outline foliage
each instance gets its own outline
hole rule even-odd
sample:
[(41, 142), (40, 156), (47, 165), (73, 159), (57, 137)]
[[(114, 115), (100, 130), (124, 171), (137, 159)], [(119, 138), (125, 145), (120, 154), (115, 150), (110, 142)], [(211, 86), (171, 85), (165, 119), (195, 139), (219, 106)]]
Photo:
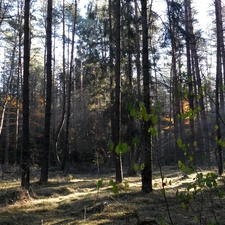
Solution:
[[(214, 206), (213, 193), (217, 191), (217, 197), (220, 199), (224, 197), (224, 194), (222, 190), (218, 188), (218, 177), (214, 172), (209, 172), (205, 174), (201, 172), (197, 172), (195, 166), (190, 166), (190, 162), (193, 162), (193, 157), (189, 157), (188, 165), (186, 165), (182, 162), (178, 160), (178, 165), (182, 172), (187, 174), (191, 174), (196, 172), (196, 176), (194, 177), (193, 181), (188, 184), (185, 191), (181, 191), (177, 190), (176, 195), (181, 203), (181, 207), (187, 211), (193, 214), (194, 221), (198, 221), (201, 224), (205, 224), (204, 220), (204, 216), (202, 212), (204, 207), (210, 207), (207, 205), (211, 204), (211, 211), (215, 222), (206, 223), (208, 224), (218, 224), (217, 218), (216, 214), (214, 210)], [(178, 139), (178, 144), (181, 149), (183, 146), (182, 141)], [(197, 201), (201, 201), (200, 205), (196, 204)]]

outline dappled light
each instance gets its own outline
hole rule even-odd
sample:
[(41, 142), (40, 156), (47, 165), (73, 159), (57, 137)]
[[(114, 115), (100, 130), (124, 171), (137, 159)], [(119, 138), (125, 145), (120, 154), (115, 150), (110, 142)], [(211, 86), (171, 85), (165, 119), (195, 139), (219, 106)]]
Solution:
[[(155, 167), (153, 175), (153, 193), (147, 194), (140, 191), (141, 187), (141, 179), (140, 175), (133, 177), (125, 176), (122, 184), (118, 184), (118, 191), (119, 197), (113, 193), (112, 186), (108, 183), (114, 176), (114, 174), (90, 175), (69, 174), (65, 175), (58, 171), (50, 173), (50, 178), (48, 183), (41, 185), (35, 181), (31, 181), (31, 191), (26, 194), (20, 187), (18, 174), (8, 174), (1, 183), (0, 196), (0, 224), (43, 224), (55, 225), (58, 224), (85, 224), (89, 225), (112, 224), (137, 224), (137, 220), (155, 220), (159, 224), (162, 219), (168, 222), (167, 212), (162, 192), (162, 180), (160, 176), (159, 168)], [(190, 174), (183, 173), (178, 167), (172, 166), (161, 167), (164, 175), (165, 190), (172, 215), (175, 223), (181, 220), (183, 224), (195, 224), (193, 214), (186, 209), (182, 208), (182, 204), (176, 196), (176, 191), (185, 192), (188, 186), (196, 180), (196, 173)], [(223, 199), (219, 199), (216, 193), (220, 188), (224, 189), (224, 178), (219, 176), (217, 189), (213, 190), (213, 199), (214, 209), (220, 222), (225, 221), (225, 217), (223, 214)], [(193, 206), (197, 208), (202, 200), (198, 197)], [(204, 201), (204, 210), (210, 210), (210, 204)], [(213, 171), (202, 168), (202, 173), (206, 174)], [(98, 182), (101, 178), (103, 181), (102, 187), (98, 188)], [(31, 173), (38, 176), (39, 170), (35, 169)], [(205, 188), (204, 193), (205, 196), (209, 195), (209, 189)], [(211, 216), (206, 213), (205, 217)]]

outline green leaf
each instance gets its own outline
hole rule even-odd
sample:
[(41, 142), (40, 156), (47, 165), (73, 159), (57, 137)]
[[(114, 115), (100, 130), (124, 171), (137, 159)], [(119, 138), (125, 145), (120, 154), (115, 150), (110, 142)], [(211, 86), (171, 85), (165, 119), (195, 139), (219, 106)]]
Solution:
[(155, 125), (158, 123), (158, 117), (155, 115), (153, 115), (151, 119), (151, 120), (154, 126)]
[(138, 142), (138, 138), (137, 137), (133, 137), (135, 138), (132, 138), (132, 144), (135, 148)]
[(202, 180), (203, 176), (203, 174), (202, 173), (198, 173), (196, 176), (196, 177), (198, 180)]
[(183, 164), (179, 159), (178, 164), (179, 168), (181, 168)]
[(133, 168), (133, 169), (136, 173), (138, 170), (138, 164), (134, 163)]
[(205, 155), (201, 155), (202, 160), (205, 161), (206, 160), (206, 156)]
[(194, 219), (194, 221), (197, 222), (198, 220), (198, 218), (195, 214)]
[(183, 143), (182, 142), (181, 138), (179, 137), (177, 140), (178, 147), (181, 148)]
[(98, 180), (98, 188), (101, 188), (103, 185), (103, 179), (99, 179), (101, 180)]
[(109, 182), (110, 185), (112, 186), (114, 183), (115, 182), (111, 179)]
[(117, 195), (119, 197), (118, 187), (117, 186), (115, 182), (111, 179), (109, 182), (109, 183), (112, 187), (112, 189), (113, 193)]
[(194, 168), (192, 167), (188, 167), (187, 170), (188, 173), (190, 174), (194, 172)]
[(129, 186), (128, 182), (125, 182), (124, 185), (124, 191), (127, 192), (129, 188)]
[(144, 102), (140, 102), (139, 105), (140, 109), (142, 107), (144, 107)]
[(178, 165), (182, 172), (185, 172), (186, 168), (186, 166), (180, 161), (178, 161)]
[(145, 164), (143, 162), (141, 165), (141, 170), (144, 170), (145, 166)]
[(194, 141), (193, 146), (196, 147), (197, 145), (197, 141)]
[(215, 130), (218, 130), (219, 128), (219, 126), (217, 125), (215, 125)]
[(186, 208), (186, 205), (183, 201), (181, 204), (182, 208)]
[(224, 147), (225, 147), (225, 140), (223, 138), (221, 141), (221, 146)]
[(223, 198), (224, 196), (224, 194), (222, 190), (219, 190), (218, 193), (219, 198)]
[(143, 118), (145, 122), (148, 122), (149, 121), (151, 117), (149, 113), (148, 115), (147, 111), (145, 114), (144, 112)]
[(207, 187), (212, 188), (212, 184), (211, 181), (207, 180), (206, 183)]
[(126, 153), (129, 149), (129, 147), (127, 143), (125, 143), (119, 142), (119, 143), (116, 147), (115, 152), (118, 154), (122, 154)]
[(138, 117), (137, 116), (137, 113), (135, 109), (133, 108), (131, 108), (130, 111), (130, 116), (134, 118)]
[(153, 137), (157, 136), (157, 129), (154, 127), (150, 127), (148, 130), (149, 134), (150, 132)]
[(112, 151), (113, 151), (114, 147), (114, 143), (112, 142), (111, 141), (108, 145), (109, 150)]

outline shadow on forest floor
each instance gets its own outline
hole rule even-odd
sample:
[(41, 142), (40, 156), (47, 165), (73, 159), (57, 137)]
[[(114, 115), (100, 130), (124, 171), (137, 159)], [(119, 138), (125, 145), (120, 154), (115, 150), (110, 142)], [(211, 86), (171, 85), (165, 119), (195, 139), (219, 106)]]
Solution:
[[(147, 194), (141, 192), (141, 176), (124, 178), (123, 184), (118, 185), (119, 193), (119, 198), (112, 191), (112, 186), (109, 185), (109, 181), (114, 178), (114, 173), (98, 174), (77, 174), (73, 173), (65, 175), (59, 171), (51, 171), (49, 175), (49, 182), (44, 185), (39, 185), (38, 181), (39, 175), (39, 170), (34, 168), (31, 177), (31, 192), (28, 194), (20, 189), (20, 174), (16, 172), (12, 174), (5, 175), (4, 179), (0, 181), (0, 225), (52, 225), (81, 224), (94, 225), (113, 224), (124, 225), (129, 224), (133, 225), (137, 224), (138, 220), (146, 222), (142, 224), (171, 224), (169, 219), (166, 205), (162, 190), (162, 184), (160, 176), (159, 169), (155, 168), (153, 184), (154, 188), (153, 193)], [(224, 184), (223, 177), (218, 177), (218, 188), (211, 190), (206, 190), (197, 198), (192, 200), (190, 208), (184, 207), (176, 196), (177, 190), (181, 191), (185, 191), (188, 185), (195, 181), (196, 174), (185, 176), (181, 173), (180, 169), (176, 167), (163, 167), (164, 182), (166, 183), (165, 189), (171, 215), (174, 224), (209, 224), (213, 221), (220, 225), (225, 224), (224, 204), (225, 202), (224, 198), (220, 199), (217, 193), (219, 189), (224, 190)], [(102, 178), (103, 180), (103, 187), (98, 191), (97, 182)], [(210, 171), (204, 170), (202, 172), (206, 173)], [(197, 217), (202, 219), (197, 222)]]

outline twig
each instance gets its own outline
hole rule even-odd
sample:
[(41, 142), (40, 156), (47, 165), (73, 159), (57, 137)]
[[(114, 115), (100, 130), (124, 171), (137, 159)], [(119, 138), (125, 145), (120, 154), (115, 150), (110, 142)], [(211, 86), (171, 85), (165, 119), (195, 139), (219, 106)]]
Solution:
[(117, 204), (122, 205), (121, 203), (111, 196), (109, 197), (117, 203)]

